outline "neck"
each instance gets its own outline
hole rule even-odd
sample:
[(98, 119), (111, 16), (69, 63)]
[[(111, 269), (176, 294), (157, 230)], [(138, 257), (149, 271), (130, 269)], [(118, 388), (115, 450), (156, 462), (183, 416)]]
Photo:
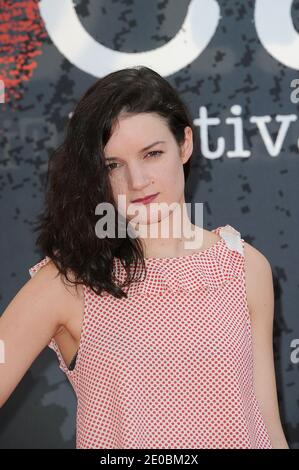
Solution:
[(143, 225), (139, 224), (138, 229), (138, 237), (142, 242), (145, 258), (154, 257), (160, 258), (165, 257), (175, 257), (187, 255), (200, 250), (203, 244), (203, 229), (191, 223), (189, 219), (185, 202), (181, 204), (177, 204), (174, 210), (169, 213), (169, 215), (154, 223)]

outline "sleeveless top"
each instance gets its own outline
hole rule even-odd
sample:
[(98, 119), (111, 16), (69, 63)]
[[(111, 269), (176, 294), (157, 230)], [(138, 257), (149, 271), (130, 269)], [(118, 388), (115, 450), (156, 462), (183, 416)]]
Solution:
[[(170, 258), (145, 258), (147, 277), (123, 288), (129, 297), (118, 299), (105, 291), (99, 296), (89, 286), (83, 284), (85, 302), (81, 336), (74, 367), (67, 367), (53, 337), (48, 346), (56, 352), (59, 365), (74, 389), (77, 399), (76, 426), (76, 448), (110, 449), (123, 448), (149, 449), (154, 448), (255, 448), (272, 449), (271, 441), (254, 390), (251, 321), (246, 297), (244, 243), (238, 231), (228, 224), (211, 230), (221, 238), (207, 249), (185, 256)], [(125, 270), (116, 257), (114, 263), (118, 279), (125, 280)], [(50, 260), (47, 256), (29, 269), (31, 277)]]

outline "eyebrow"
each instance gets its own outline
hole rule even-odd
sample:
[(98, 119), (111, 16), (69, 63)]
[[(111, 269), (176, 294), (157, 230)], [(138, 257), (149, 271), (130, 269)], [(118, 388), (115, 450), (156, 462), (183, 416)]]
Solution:
[[(165, 141), (161, 140), (154, 142), (151, 144), (143, 148), (138, 152), (141, 153), (145, 151), (158, 144), (162, 143), (166, 143)], [(104, 159), (107, 160), (107, 161), (116, 159), (118, 157), (108, 157)]]

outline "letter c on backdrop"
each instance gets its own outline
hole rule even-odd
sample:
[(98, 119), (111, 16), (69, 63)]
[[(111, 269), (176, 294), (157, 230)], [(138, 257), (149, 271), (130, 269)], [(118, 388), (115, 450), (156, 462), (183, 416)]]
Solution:
[(150, 51), (134, 53), (115, 51), (97, 42), (83, 27), (78, 17), (72, 0), (40, 0), (39, 5), (40, 12), (51, 40), (60, 52), (74, 65), (85, 72), (94, 76), (99, 77), (120, 69), (137, 65), (145, 65), (155, 70), (163, 76), (174, 74), (194, 61), (205, 49), (214, 35), (220, 19), (220, 9), (216, 0), (191, 0), (185, 18), (179, 31), (167, 44)]

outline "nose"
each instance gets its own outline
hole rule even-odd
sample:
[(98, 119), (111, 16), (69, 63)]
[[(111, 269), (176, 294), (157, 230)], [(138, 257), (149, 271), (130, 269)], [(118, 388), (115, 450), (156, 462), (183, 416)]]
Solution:
[(146, 187), (150, 184), (151, 180), (150, 176), (147, 173), (141, 165), (137, 163), (137, 164), (128, 169), (129, 175), (129, 185), (131, 190), (134, 191), (139, 191)]

